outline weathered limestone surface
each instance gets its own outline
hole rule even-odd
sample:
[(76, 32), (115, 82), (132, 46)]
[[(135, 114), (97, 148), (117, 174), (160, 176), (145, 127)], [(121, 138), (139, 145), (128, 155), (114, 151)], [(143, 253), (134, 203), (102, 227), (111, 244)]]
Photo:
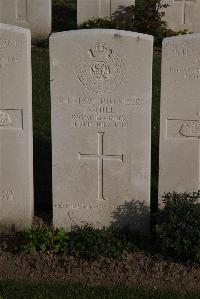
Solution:
[(100, 18), (107, 17), (111, 17), (111, 15), (119, 9), (119, 6), (128, 6), (133, 5), (135, 4), (135, 0), (77, 0), (77, 21), (78, 25), (79, 25), (88, 20), (93, 18), (97, 18), (102, 17)]
[(52, 0), (0, 0), (0, 22), (30, 29), (31, 30), (32, 38), (38, 40), (47, 38), (51, 32), (51, 27), (52, 19), (51, 12)]
[(163, 41), (162, 72), (161, 114), (160, 147), (160, 175), (159, 189), (160, 199), (164, 192), (170, 192), (174, 191), (179, 192), (192, 192), (200, 189), (200, 97), (200, 34), (193, 34), (183, 36), (168, 38)]
[(31, 224), (33, 213), (33, 164), (32, 141), (32, 90), (31, 67), (31, 38), (29, 30), (4, 24), (0, 24), (0, 224), (10, 225), (14, 225), (17, 229), (21, 229)]
[(108, 226), (112, 223), (120, 227), (128, 225), (133, 229), (148, 231), (149, 221), (150, 187), (151, 110), (152, 70), (152, 58), (153, 40), (152, 36), (129, 32), (113, 30), (78, 30), (74, 31), (53, 34), (50, 40), (51, 74), (52, 109), (53, 184), (54, 225), (64, 227), (69, 230), (76, 225), (91, 224), (95, 227)]
[(166, 20), (169, 28), (173, 29), (174, 31), (178, 31), (182, 30), (187, 29), (192, 32), (200, 32), (200, 0), (162, 0), (164, 1), (162, 2), (170, 5), (165, 9), (164, 8), (165, 13), (164, 20)]

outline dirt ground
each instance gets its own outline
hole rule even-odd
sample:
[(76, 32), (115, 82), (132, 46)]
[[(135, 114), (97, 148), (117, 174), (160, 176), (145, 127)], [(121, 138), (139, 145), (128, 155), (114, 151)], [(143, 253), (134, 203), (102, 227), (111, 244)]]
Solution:
[(176, 263), (172, 261), (165, 261), (157, 256), (142, 252), (137, 252), (133, 254), (124, 253), (121, 260), (114, 260), (106, 258), (102, 258), (98, 261), (90, 261), (82, 260), (65, 255), (41, 254), (43, 253), (27, 254), (9, 251), (6, 244), (12, 243), (12, 249), (17, 238), (8, 237), (0, 237), (0, 280), (10, 279), (15, 280), (43, 281), (48, 282), (52, 281), (73, 282), (80, 282), (86, 284), (103, 285), (107, 286), (122, 283), (131, 286), (142, 286), (151, 288), (164, 290), (191, 291), (200, 292), (200, 267)]

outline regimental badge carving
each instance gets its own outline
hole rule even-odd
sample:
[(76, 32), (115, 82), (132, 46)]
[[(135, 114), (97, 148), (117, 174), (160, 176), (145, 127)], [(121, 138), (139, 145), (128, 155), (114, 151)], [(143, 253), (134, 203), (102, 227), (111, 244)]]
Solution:
[(117, 52), (111, 49), (97, 41), (95, 49), (89, 49), (87, 55), (83, 56), (80, 62), (76, 67), (75, 71), (78, 78), (83, 87), (92, 92), (99, 93), (103, 93), (114, 89), (120, 86), (123, 81), (125, 74), (125, 68), (123, 59), (117, 54)]
[(10, 117), (9, 114), (2, 111), (0, 111), (0, 126), (4, 126), (8, 125), (12, 122)]
[(200, 121), (190, 120), (192, 121), (187, 121), (183, 124), (182, 125), (180, 131), (179, 131), (182, 136), (189, 137), (193, 137), (200, 138)]

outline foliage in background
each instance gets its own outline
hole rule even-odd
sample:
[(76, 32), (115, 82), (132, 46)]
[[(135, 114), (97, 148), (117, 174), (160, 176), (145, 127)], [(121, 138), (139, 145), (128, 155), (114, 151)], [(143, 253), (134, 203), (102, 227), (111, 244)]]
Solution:
[(103, 18), (93, 18), (87, 21), (82, 24), (81, 24), (79, 28), (82, 29), (89, 29), (96, 28), (111, 29), (116, 28), (116, 26), (113, 21), (112, 22), (110, 18), (106, 18), (107, 17)]
[(53, 31), (63, 31), (72, 30), (77, 28), (76, 6), (76, 1), (74, 0), (53, 0), (52, 5), (52, 13), (53, 11), (52, 19), (52, 23)]
[(164, 10), (169, 5), (163, 4), (161, 0), (141, 0), (136, 2), (135, 6), (127, 6), (129, 7), (121, 6), (119, 7), (118, 11), (115, 12), (110, 20), (105, 18), (101, 20), (99, 19), (92, 19), (82, 24), (81, 28), (113, 28), (117, 29), (143, 33), (153, 35), (155, 39), (155, 46), (161, 46), (162, 39), (165, 37), (175, 35), (175, 32), (167, 28), (167, 23), (162, 19), (164, 15)]
[(123, 251), (132, 252), (136, 250), (136, 248), (133, 243), (128, 240), (126, 236), (122, 233), (111, 229), (95, 229), (91, 227), (87, 226), (84, 228), (78, 228), (68, 233), (62, 228), (58, 229), (52, 227), (44, 226), (39, 227), (34, 227), (24, 232), (22, 238), (22, 244), (21, 249), (27, 253), (31, 253), (39, 251), (43, 252), (64, 253), (77, 257), (89, 259), (98, 259), (102, 257), (118, 258), (123, 252)]
[(189, 193), (168, 193), (163, 195), (163, 201), (165, 205), (164, 209), (160, 212), (159, 223), (157, 227), (158, 242), (163, 253), (167, 256), (175, 258), (179, 260), (188, 261), (199, 263), (200, 261), (200, 190), (199, 192)]

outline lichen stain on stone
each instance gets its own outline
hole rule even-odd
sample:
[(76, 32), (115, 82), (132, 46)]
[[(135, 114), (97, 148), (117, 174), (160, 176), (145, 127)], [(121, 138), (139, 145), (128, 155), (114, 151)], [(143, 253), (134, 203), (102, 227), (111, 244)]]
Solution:
[(116, 39), (119, 39), (123, 37), (119, 34), (117, 33), (114, 34), (114, 35), (115, 40)]

